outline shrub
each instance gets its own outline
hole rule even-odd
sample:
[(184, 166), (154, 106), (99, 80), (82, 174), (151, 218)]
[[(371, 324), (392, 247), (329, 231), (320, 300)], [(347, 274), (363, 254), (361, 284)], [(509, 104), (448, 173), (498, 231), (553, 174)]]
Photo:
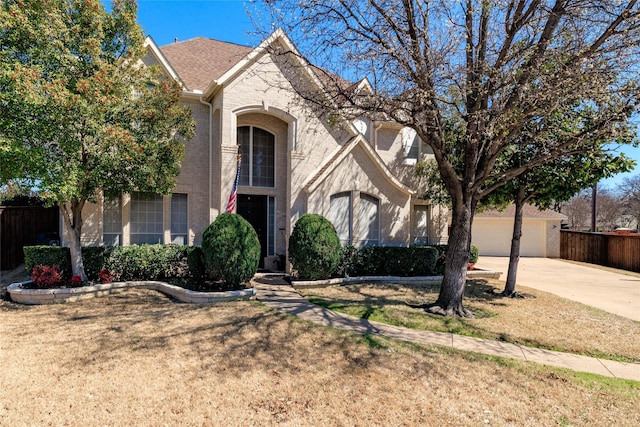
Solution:
[(203, 234), (202, 252), (207, 275), (213, 278), (222, 280), (229, 289), (239, 288), (241, 283), (249, 281), (257, 271), (261, 253), (261, 249), (257, 234), (249, 222), (237, 214), (223, 213), (217, 217), (215, 221), (209, 225)]
[(105, 284), (112, 283), (113, 279), (112, 273), (108, 270), (106, 269), (102, 269), (99, 274), (98, 279), (99, 280), (101, 284)]
[[(446, 260), (448, 248), (448, 245), (440, 245), (434, 246), (439, 250), (440, 254), (436, 266), (436, 271), (440, 274), (444, 273), (444, 267)], [(473, 243), (470, 247), (469, 259), (469, 263), (473, 264), (477, 263), (479, 256), (479, 250)]]
[(479, 256), (479, 250), (475, 245), (471, 245), (470, 250), (469, 263), (475, 264), (476, 263), (477, 263)]
[[(189, 278), (200, 282), (204, 276), (204, 267), (201, 248), (197, 246), (159, 245), (148, 245), (120, 247), (82, 247), (82, 254), (85, 270), (89, 280), (105, 283), (109, 283), (114, 280), (161, 280), (171, 278)], [(24, 248), (26, 269), (31, 272), (36, 265), (52, 266), (58, 264), (63, 283), (71, 278), (72, 273), (69, 248), (65, 247), (45, 246), (28, 246)], [(102, 273), (109, 272), (109, 281), (105, 282), (106, 276)]]
[(204, 261), (204, 257), (203, 252), (201, 246), (193, 246), (191, 247), (186, 247), (186, 254), (187, 262), (189, 273), (189, 277), (195, 281), (202, 282), (204, 279), (206, 271)]
[(187, 246), (155, 244), (144, 244), (110, 248), (105, 255), (104, 267), (112, 272), (115, 280), (161, 280), (167, 278), (189, 277), (189, 270), (186, 253)]
[(36, 266), (46, 266), (50, 267), (54, 266), (58, 266), (60, 274), (61, 274), (63, 279), (68, 279), (71, 275), (71, 268), (70, 251), (68, 247), (52, 246), (25, 246), (23, 250), (25, 257), (25, 267), (27, 271), (32, 272)]
[(341, 259), (338, 267), (336, 271), (336, 275), (343, 277), (348, 277), (357, 276), (363, 261), (362, 260), (362, 252), (357, 248), (351, 245), (344, 245), (342, 249)]
[(74, 275), (69, 279), (68, 283), (70, 287), (78, 287), (82, 286), (82, 280), (80, 276), (78, 275)]
[[(51, 246), (25, 246), (23, 250), (25, 257), (25, 267), (27, 271), (32, 271), (34, 267), (38, 265), (51, 266), (58, 265), (60, 272), (64, 280), (68, 280), (72, 274), (70, 251), (69, 247)], [(104, 247), (82, 247), (82, 256), (86, 275), (91, 280), (97, 279), (99, 271), (102, 269), (104, 261)]]
[(317, 214), (304, 214), (296, 223), (289, 240), (289, 254), (290, 260), (300, 279), (315, 280), (330, 278), (339, 266), (342, 253), (341, 245), (335, 229), (329, 220)]
[(48, 266), (46, 265), (36, 265), (32, 271), (31, 278), (36, 288), (52, 288), (57, 287), (61, 285), (63, 281), (63, 277), (60, 271), (59, 265)]
[(434, 247), (426, 246), (396, 247), (382, 246), (373, 246), (360, 249), (349, 247), (343, 248), (343, 257), (338, 274), (345, 276), (352, 275), (380, 275), (403, 276), (426, 276), (434, 273), (438, 252)]
[(81, 249), (82, 253), (82, 257), (84, 265), (85, 273), (89, 280), (94, 280), (98, 279), (98, 276), (104, 265), (104, 259), (105, 247), (84, 247)]

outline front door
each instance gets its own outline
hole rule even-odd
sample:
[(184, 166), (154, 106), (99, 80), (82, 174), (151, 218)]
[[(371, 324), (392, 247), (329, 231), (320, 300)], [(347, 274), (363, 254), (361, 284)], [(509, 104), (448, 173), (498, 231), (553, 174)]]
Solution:
[(237, 214), (241, 216), (251, 224), (257, 233), (261, 248), (261, 256), (259, 262), (259, 268), (264, 268), (264, 259), (267, 255), (268, 221), (268, 196), (256, 195), (238, 195), (237, 206)]

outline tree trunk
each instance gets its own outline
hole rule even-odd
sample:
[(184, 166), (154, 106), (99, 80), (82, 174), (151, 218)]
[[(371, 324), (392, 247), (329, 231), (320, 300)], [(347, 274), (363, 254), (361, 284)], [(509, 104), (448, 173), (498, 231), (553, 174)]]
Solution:
[(464, 308), (462, 303), (466, 281), (471, 241), (471, 228), (474, 208), (474, 204), (470, 200), (464, 202), (452, 207), (452, 225), (448, 243), (448, 249), (443, 280), (438, 298), (434, 304), (427, 305), (425, 308), (427, 312), (449, 316), (473, 317), (472, 313)]
[(520, 255), (520, 249), (522, 232), (523, 214), (523, 209), (525, 202), (525, 189), (523, 185), (518, 189), (518, 193), (515, 198), (515, 211), (513, 233), (511, 243), (509, 265), (505, 287), (501, 295), (509, 297), (517, 296), (517, 293), (515, 292), (517, 272)]
[(84, 268), (81, 251), (81, 232), (83, 223), (82, 214), (82, 209), (84, 205), (84, 200), (79, 201), (73, 201), (69, 203), (59, 203), (62, 218), (63, 216), (65, 231), (69, 242), (72, 271), (72, 275), (81, 277), (83, 283), (87, 281), (87, 277), (85, 273)]

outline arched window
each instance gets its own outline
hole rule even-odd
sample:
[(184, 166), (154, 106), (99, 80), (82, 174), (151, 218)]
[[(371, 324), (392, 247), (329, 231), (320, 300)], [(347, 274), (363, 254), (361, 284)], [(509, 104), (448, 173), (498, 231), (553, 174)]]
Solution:
[[(359, 247), (379, 245), (380, 237), (379, 200), (373, 196), (363, 193), (359, 194), (358, 204), (355, 204), (351, 192), (345, 192), (332, 195), (330, 199), (330, 204), (328, 218), (334, 226), (342, 244), (344, 245), (349, 244)], [(353, 207), (357, 205), (357, 212)], [(355, 197), (358, 197), (358, 193), (355, 193)]]
[(275, 136), (266, 130), (251, 126), (242, 126), (237, 128), (237, 139), (242, 154), (241, 167), (240, 185), (256, 187), (275, 187), (275, 182), (274, 164), (275, 156)]
[(352, 228), (352, 213), (351, 193), (346, 192), (344, 193), (339, 193), (331, 196), (328, 218), (334, 226), (342, 244), (344, 245), (351, 244), (352, 240), (351, 228)]
[(379, 244), (380, 234), (379, 207), (379, 202), (377, 198), (366, 194), (360, 194), (360, 206), (358, 218), (358, 247), (371, 246), (376, 246)]

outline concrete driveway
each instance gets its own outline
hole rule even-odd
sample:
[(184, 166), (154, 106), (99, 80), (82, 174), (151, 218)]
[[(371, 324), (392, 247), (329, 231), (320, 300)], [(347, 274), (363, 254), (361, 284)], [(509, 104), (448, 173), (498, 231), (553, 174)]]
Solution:
[[(610, 269), (591, 267), (586, 264), (578, 264), (558, 259), (521, 257), (519, 264), (516, 286), (524, 286), (547, 292), (638, 321), (640, 321), (640, 274), (633, 273), (615, 272)], [(477, 264), (478, 268), (503, 272), (499, 279), (505, 280), (508, 268), (509, 257), (488, 257), (480, 256)]]

